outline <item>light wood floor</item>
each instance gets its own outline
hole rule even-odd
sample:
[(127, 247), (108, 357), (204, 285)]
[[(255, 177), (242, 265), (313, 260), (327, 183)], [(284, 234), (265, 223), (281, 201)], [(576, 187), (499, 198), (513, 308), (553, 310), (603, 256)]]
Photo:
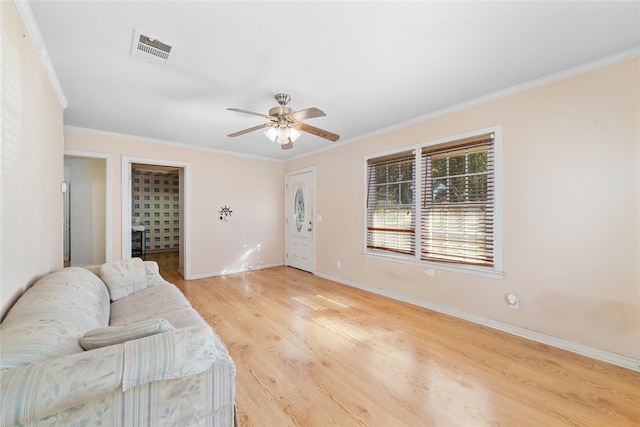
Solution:
[(175, 256), (147, 256), (159, 260), (163, 276), (180, 287), (196, 308), (224, 340), (237, 366), (236, 400), (241, 426), (640, 426), (640, 373), (604, 363), (320, 278), (292, 268), (281, 267), (185, 282), (177, 272)]

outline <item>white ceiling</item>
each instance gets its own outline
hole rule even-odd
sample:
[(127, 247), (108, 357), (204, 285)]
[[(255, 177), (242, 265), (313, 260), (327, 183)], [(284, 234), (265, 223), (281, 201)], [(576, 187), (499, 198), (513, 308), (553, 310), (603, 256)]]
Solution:
[[(339, 145), (452, 106), (640, 46), (640, 2), (587, 1), (491, 2), (397, 1), (278, 1), (29, 1), (30, 6), (69, 105), (64, 112), (64, 125), (118, 133), (204, 148), (286, 160), (333, 144), (310, 134), (303, 134), (292, 150), (282, 150), (258, 131), (231, 139), (226, 134), (263, 123), (264, 119), (225, 110), (234, 107), (266, 114), (276, 103), (274, 95), (282, 91), (292, 96), (289, 106), (296, 110), (314, 106), (325, 111), (326, 117), (310, 119), (306, 123), (340, 134)], [(130, 55), (135, 28), (174, 46), (168, 61), (163, 66)]]

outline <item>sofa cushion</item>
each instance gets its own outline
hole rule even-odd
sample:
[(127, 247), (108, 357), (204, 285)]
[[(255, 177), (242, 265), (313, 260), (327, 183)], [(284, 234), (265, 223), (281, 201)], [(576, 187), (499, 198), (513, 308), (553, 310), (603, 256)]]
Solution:
[(116, 301), (132, 293), (147, 287), (146, 269), (141, 258), (131, 258), (123, 260), (115, 261), (103, 264), (98, 269), (100, 277), (106, 285), (109, 291), (111, 301)]
[(175, 328), (166, 320), (161, 318), (159, 319), (151, 319), (135, 323), (131, 325), (117, 327), (115, 326), (95, 329), (87, 332), (80, 341), (80, 345), (86, 350), (91, 350), (97, 348), (118, 344), (131, 340), (142, 338), (171, 330)]
[(134, 293), (123, 299), (111, 303), (111, 311), (110, 326), (123, 326), (151, 318), (163, 318), (167, 320), (177, 329), (189, 326), (202, 325), (207, 325), (206, 321), (194, 310), (186, 297), (175, 285), (168, 284), (151, 287)]
[[(156, 261), (148, 261), (144, 260), (143, 263), (145, 268), (146, 274), (147, 287), (169, 284), (171, 283), (167, 281), (161, 276), (158, 264)], [(100, 274), (100, 269), (101, 265), (93, 265), (84, 267), (93, 273), (97, 276), (101, 275)]]
[(0, 348), (0, 370), (22, 366), (56, 357), (83, 352), (78, 340), (89, 330), (108, 325), (110, 309), (108, 293), (104, 284), (97, 276), (83, 268), (71, 267), (45, 276), (28, 289), (10, 310), (0, 326), (1, 343)]

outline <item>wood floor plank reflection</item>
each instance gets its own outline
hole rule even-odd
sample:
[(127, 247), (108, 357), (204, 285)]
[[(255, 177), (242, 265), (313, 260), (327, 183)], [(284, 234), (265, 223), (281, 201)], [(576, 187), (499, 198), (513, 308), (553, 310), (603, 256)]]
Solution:
[(163, 268), (164, 277), (177, 284), (203, 316), (224, 340), (237, 366), (237, 404), (241, 426), (636, 426), (640, 425), (640, 373), (611, 365), (320, 278), (296, 269), (281, 267), (185, 282), (172, 268)]

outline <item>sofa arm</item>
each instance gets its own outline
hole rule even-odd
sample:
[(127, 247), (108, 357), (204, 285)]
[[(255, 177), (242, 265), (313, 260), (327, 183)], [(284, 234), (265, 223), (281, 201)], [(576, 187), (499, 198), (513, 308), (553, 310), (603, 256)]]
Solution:
[(124, 343), (48, 360), (14, 369), (0, 371), (0, 394), (2, 401), (0, 408), (0, 425), (8, 426), (25, 424), (66, 409), (98, 396), (106, 395), (150, 382), (189, 376), (203, 372), (211, 366), (216, 359), (215, 339), (211, 328), (203, 326), (196, 326), (170, 331)]
[(0, 425), (8, 426), (25, 424), (81, 403), (91, 397), (111, 393), (120, 388), (123, 362), (123, 345), (117, 345), (52, 359), (0, 372), (0, 393), (2, 400), (0, 411)]
[(171, 379), (198, 374), (209, 368), (216, 361), (216, 351), (213, 331), (207, 326), (194, 326), (174, 330), (140, 339), (124, 342), (124, 362), (122, 384), (123, 392), (133, 387), (155, 381)]
[(164, 285), (171, 285), (171, 283), (165, 280), (161, 275), (159, 270), (159, 266), (156, 261), (143, 261), (145, 269), (146, 275), (147, 287), (157, 286)]

